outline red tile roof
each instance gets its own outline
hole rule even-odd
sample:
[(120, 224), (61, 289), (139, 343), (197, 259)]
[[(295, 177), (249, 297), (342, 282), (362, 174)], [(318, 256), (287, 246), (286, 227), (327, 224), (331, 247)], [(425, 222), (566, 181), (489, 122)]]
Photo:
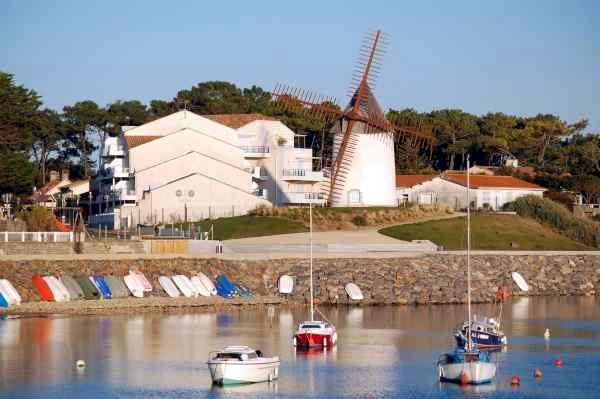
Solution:
[(434, 175), (396, 175), (396, 187), (412, 187), (416, 185), (420, 184), (433, 179), (438, 176)]
[(256, 113), (250, 114), (227, 114), (205, 115), (201, 115), (204, 117), (234, 129), (237, 129), (248, 124), (258, 120), (274, 121), (278, 121), (278, 119), (268, 116)]
[(40, 200), (52, 189), (58, 185), (62, 181), (59, 179), (48, 183), (42, 187), (33, 192), (29, 197), (29, 199), (36, 200)]
[[(477, 175), (470, 175), (470, 186), (473, 188), (498, 188), (521, 189), (533, 189), (544, 190), (544, 188), (535, 184), (510, 176), (499, 176)], [(466, 186), (466, 174), (458, 174), (453, 173), (444, 175), (444, 179), (461, 185)]]
[(126, 134), (125, 138), (129, 149), (131, 149), (159, 138), (164, 136), (127, 136)]

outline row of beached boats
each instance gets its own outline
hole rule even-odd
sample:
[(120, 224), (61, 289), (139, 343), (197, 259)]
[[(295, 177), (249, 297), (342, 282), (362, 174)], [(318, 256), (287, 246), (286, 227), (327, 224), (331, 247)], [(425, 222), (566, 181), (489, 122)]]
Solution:
[[(41, 299), (45, 301), (63, 302), (74, 300), (84, 300), (122, 298), (133, 296), (139, 298), (152, 291), (153, 287), (148, 278), (141, 272), (131, 270), (129, 274), (121, 277), (115, 276), (101, 276), (97, 275), (89, 276), (82, 275), (74, 276), (44, 276), (36, 275), (32, 277), (32, 283)], [(214, 282), (201, 271), (189, 277), (181, 274), (170, 276), (159, 276), (158, 281), (160, 286), (168, 296), (174, 298), (182, 296), (187, 298), (198, 297), (220, 296), (224, 298), (231, 298), (236, 297), (249, 298), (253, 297), (251, 291), (243, 285), (234, 283), (225, 275), (218, 275)], [(22, 298), (11, 282), (5, 279), (0, 279), (0, 307), (6, 307), (18, 305), (22, 302)]]

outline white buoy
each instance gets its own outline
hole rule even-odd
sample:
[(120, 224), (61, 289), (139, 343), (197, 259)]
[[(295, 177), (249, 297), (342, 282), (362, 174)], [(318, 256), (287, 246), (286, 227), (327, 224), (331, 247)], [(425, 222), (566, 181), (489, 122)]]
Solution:
[(84, 368), (86, 365), (85, 361), (80, 359), (76, 361), (76, 367), (79, 368)]
[(544, 334), (543, 334), (545, 339), (548, 340), (550, 339), (550, 330), (547, 328), (546, 327)]

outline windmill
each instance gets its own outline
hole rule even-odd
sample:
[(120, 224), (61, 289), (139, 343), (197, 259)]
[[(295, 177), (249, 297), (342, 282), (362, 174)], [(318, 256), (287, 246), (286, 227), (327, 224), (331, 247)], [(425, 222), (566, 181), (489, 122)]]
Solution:
[(363, 41), (349, 91), (350, 101), (344, 110), (338, 107), (334, 98), (321, 95), (313, 92), (279, 84), (275, 88), (272, 94), (275, 101), (283, 110), (301, 113), (311, 118), (318, 119), (328, 123), (335, 122), (329, 133), (333, 135), (332, 163), (325, 171), (328, 178), (328, 183), (323, 185), (323, 190), (330, 206), (375, 205), (396, 205), (394, 140), (406, 142), (408, 148), (413, 148), (416, 152), (421, 148), (432, 145), (435, 140), (430, 129), (416, 124), (402, 124), (399, 118), (386, 118), (373, 94), (373, 90), (382, 65), (382, 59), (388, 44), (387, 36), (379, 29), (368, 33)]

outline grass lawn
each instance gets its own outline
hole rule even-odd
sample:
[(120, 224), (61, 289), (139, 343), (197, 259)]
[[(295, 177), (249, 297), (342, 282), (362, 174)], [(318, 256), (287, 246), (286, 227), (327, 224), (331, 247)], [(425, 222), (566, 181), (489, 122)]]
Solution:
[[(485, 250), (590, 250), (594, 249), (561, 235), (531, 219), (510, 215), (476, 214), (471, 216), (472, 249)], [(450, 250), (466, 250), (466, 217), (459, 217), (450, 219), (395, 226), (379, 230), (382, 234), (402, 240), (427, 239)], [(511, 247), (511, 242), (518, 243), (518, 248)]]
[(308, 230), (303, 224), (288, 219), (277, 217), (251, 216), (237, 216), (239, 217), (220, 218), (212, 220), (206, 220), (194, 223), (206, 232), (213, 224), (214, 228), (214, 239), (223, 240), (238, 238), (253, 237), (281, 234), (304, 232)]

